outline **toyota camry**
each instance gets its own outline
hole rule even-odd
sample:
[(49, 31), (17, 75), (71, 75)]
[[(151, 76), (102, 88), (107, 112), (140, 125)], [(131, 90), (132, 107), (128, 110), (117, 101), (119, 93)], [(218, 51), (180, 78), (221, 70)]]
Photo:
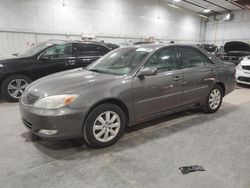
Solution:
[(214, 113), (220, 108), (223, 97), (235, 89), (235, 65), (228, 63), (224, 63), (213, 55), (198, 47), (187, 45), (148, 44), (144, 45), (120, 48), (110, 52), (92, 64), (85, 68), (79, 68), (54, 74), (40, 79), (30, 84), (25, 91), (20, 100), (20, 111), (24, 125), (34, 133), (40, 137), (50, 139), (66, 139), (76, 137), (83, 137), (87, 144), (92, 147), (97, 148), (108, 146), (113, 144), (123, 135), (125, 127), (134, 125), (149, 120), (175, 112), (192, 108), (200, 108), (209, 113)]

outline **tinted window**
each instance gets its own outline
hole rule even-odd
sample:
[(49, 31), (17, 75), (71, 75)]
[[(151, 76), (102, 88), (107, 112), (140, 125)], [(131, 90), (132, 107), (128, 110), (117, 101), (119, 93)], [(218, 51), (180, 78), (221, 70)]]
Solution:
[(173, 48), (168, 47), (166, 48), (161, 49), (156, 52), (150, 57), (148, 61), (145, 65), (145, 67), (156, 67), (159, 73), (160, 72), (169, 71), (178, 69), (179, 68), (178, 66), (175, 49)]
[(105, 54), (109, 51), (106, 47), (100, 45), (90, 44), (76, 44), (76, 56), (101, 56)]
[(72, 55), (72, 44), (57, 44), (59, 45), (55, 45), (47, 49), (44, 53), (46, 55), (50, 56), (52, 58), (58, 58), (71, 57)]
[(184, 68), (199, 67), (203, 67), (205, 64), (204, 58), (202, 53), (195, 49), (190, 47), (179, 47), (180, 54), (181, 56), (181, 60)]

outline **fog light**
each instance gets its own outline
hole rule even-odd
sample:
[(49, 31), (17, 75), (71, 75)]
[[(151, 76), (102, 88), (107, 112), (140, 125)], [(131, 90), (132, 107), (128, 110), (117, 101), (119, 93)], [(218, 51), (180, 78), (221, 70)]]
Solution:
[(55, 130), (45, 130), (41, 129), (43, 130), (39, 130), (39, 133), (46, 135), (53, 135), (57, 133), (59, 131)]

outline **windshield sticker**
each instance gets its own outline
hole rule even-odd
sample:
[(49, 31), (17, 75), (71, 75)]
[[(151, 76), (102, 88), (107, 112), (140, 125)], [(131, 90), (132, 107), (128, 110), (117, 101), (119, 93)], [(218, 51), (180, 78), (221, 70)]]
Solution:
[(150, 48), (139, 48), (135, 51), (148, 52), (152, 52), (154, 50)]

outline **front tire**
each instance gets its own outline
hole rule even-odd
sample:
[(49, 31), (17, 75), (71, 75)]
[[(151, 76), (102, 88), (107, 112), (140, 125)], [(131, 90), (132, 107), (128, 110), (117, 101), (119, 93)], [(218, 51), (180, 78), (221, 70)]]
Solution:
[(1, 93), (4, 99), (5, 99), (12, 102), (18, 102), (19, 100), (19, 99), (26, 88), (32, 81), (30, 78), (24, 75), (20, 74), (14, 74), (16, 75), (11, 75), (6, 78), (3, 82), (1, 88)]
[(112, 145), (117, 142), (122, 135), (123, 135), (126, 124), (126, 118), (124, 113), (122, 109), (118, 106), (114, 104), (108, 103), (104, 103), (106, 104), (101, 104), (91, 111), (86, 120), (83, 129), (83, 136), (85, 141), (90, 147), (97, 148), (101, 148), (106, 147)]
[(206, 102), (204, 110), (207, 113), (214, 113), (219, 110), (220, 107), (222, 103), (223, 97), (223, 92), (220, 86), (219, 85), (215, 85), (210, 91), (208, 96)]

